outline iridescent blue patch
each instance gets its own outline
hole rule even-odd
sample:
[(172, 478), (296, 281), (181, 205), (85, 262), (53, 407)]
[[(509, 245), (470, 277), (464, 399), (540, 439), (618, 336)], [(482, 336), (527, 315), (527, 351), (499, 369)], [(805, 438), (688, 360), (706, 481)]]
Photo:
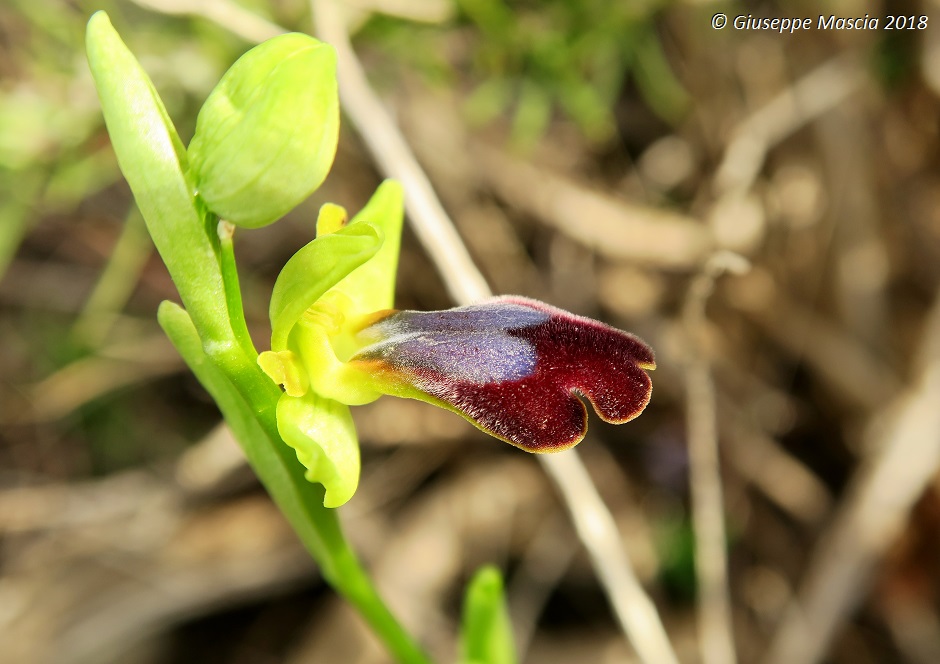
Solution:
[(534, 347), (526, 341), (506, 334), (506, 330), (530, 327), (542, 323), (550, 317), (547, 313), (516, 304), (488, 303), (436, 312), (401, 311), (394, 314), (367, 328), (359, 335), (362, 340), (377, 340), (359, 352), (354, 360), (380, 360), (403, 369), (432, 371), (455, 380), (476, 384), (519, 380), (533, 374), (537, 359)]

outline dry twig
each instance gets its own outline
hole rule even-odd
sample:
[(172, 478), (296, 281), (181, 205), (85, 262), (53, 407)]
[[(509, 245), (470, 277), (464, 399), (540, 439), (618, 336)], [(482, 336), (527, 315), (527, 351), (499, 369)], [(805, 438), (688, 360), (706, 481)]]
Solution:
[(718, 432), (715, 391), (709, 361), (701, 338), (705, 321), (705, 305), (713, 289), (715, 278), (725, 271), (742, 272), (749, 267), (741, 257), (723, 252), (714, 255), (708, 262), (703, 271), (691, 281), (684, 305), (683, 316), (688, 338), (688, 354), (685, 370), (687, 416), (686, 427), (689, 450), (693, 524), (696, 544), (695, 558), (699, 604), (698, 620), (702, 661), (706, 664), (733, 664), (736, 660), (728, 583), (724, 513), (718, 449)]
[[(333, 0), (312, 0), (312, 8), (319, 35), (337, 49), (341, 96), (345, 99), (345, 107), (379, 164), (387, 174), (402, 181), (406, 191), (406, 208), (420, 238), (456, 301), (463, 304), (483, 299), (490, 295), (488, 286), (467, 254), (457, 233), (400, 133), (371, 89), (349, 42), (341, 14)], [(575, 450), (557, 454), (541, 455), (539, 459), (560, 490), (571, 513), (578, 533), (590, 553), (598, 573), (623, 628), (644, 661), (662, 663), (677, 662), (654, 605), (636, 580), (612, 519)]]
[(615, 260), (626, 260), (667, 269), (694, 269), (704, 262), (712, 248), (711, 234), (700, 222), (677, 213), (634, 204), (595, 192), (570, 180), (516, 160), (493, 148), (477, 145), (473, 154), (481, 165), (480, 172), (487, 179), (487, 183), (503, 200), (554, 227), (565, 235), (604, 256)]
[(852, 59), (838, 58), (829, 61), (815, 69), (784, 90), (738, 125), (727, 147), (715, 177), (715, 187), (718, 197), (741, 195), (751, 188), (758, 175), (771, 148), (814, 119), (845, 101), (860, 89), (865, 79), (863, 69)]
[(797, 602), (792, 605), (774, 637), (765, 660), (769, 664), (809, 664), (821, 660), (838, 629), (863, 598), (875, 565), (903, 528), (908, 513), (940, 466), (940, 364), (940, 296), (938, 292), (926, 324), (916, 367), (916, 379), (869, 423), (867, 435), (873, 455), (865, 460), (857, 472), (829, 530), (814, 552)]
[(807, 526), (818, 526), (831, 509), (832, 498), (827, 488), (805, 465), (780, 446), (778, 442), (762, 431), (746, 422), (742, 416), (734, 414), (731, 399), (719, 399), (721, 410), (730, 414), (718, 425), (728, 449), (727, 460), (740, 474), (763, 492), (767, 497), (797, 520)]

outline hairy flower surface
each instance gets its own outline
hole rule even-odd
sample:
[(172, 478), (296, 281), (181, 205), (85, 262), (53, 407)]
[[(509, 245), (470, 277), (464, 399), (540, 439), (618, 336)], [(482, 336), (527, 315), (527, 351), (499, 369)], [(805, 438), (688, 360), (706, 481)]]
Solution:
[(360, 366), (369, 374), (376, 391), (423, 400), (456, 411), (485, 432), (530, 452), (551, 452), (571, 447), (584, 437), (587, 427), (587, 410), (577, 395), (584, 395), (604, 421), (621, 424), (638, 416), (649, 401), (652, 384), (645, 370), (656, 368), (652, 350), (636, 337), (598, 322), (578, 316), (534, 300), (516, 297), (499, 297), (477, 305), (436, 312), (387, 312), (357, 335), (360, 340), (372, 343), (355, 354), (350, 363)]

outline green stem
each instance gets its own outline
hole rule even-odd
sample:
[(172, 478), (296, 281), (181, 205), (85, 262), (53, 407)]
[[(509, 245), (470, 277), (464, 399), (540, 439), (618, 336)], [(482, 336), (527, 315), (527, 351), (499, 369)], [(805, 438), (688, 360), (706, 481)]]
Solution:
[[(337, 577), (331, 580), (331, 584), (356, 608), (372, 629), (382, 640), (398, 662), (405, 664), (432, 664), (432, 660), (403, 628), (385, 604), (373, 584), (371, 578), (362, 566), (344, 538), (338, 547), (331, 548), (332, 562)], [(322, 508), (331, 512), (336, 511)]]
[(134, 206), (128, 213), (119, 237), (101, 274), (91, 294), (88, 298), (73, 328), (74, 338), (92, 347), (99, 347), (114, 326), (117, 316), (129, 299), (139, 280), (140, 273), (152, 251), (152, 242), (138, 208)]
[[(288, 485), (264, 472), (265, 464), (252, 464), (262, 481), (289, 519), (310, 553), (320, 566), (324, 579), (354, 606), (401, 664), (431, 664), (431, 660), (391, 613), (345, 537), (335, 509), (323, 507), (323, 486), (310, 484), (303, 475), (303, 470), (292, 449), (282, 442), (276, 424), (276, 401), (257, 397), (269, 391), (261, 383), (273, 386), (269, 378), (263, 375), (255, 364), (249, 373), (244, 367), (233, 374), (226, 372), (242, 396), (256, 414), (257, 420), (267, 434), (265, 455), (272, 445), (293, 477)], [(299, 502), (303, 510), (286, 508)], [(297, 496), (281, 496), (288, 491), (295, 491)]]
[[(245, 322), (230, 233), (217, 239), (216, 220), (194, 195), (196, 187), (189, 170), (186, 151), (150, 79), (117, 34), (105, 13), (99, 11), (88, 22), (86, 46), (90, 65), (116, 155), (157, 248), (177, 286), (186, 309), (167, 302), (160, 306), (159, 321), (191, 369), (215, 400), (257, 474), (321, 568), (324, 578), (354, 605), (402, 664), (428, 664), (429, 660), (387, 609), (344, 537), (335, 511), (323, 507), (324, 487), (307, 482), (295, 452), (282, 441), (277, 428), (276, 407), (282, 392), (261, 371)], [(22, 219), (14, 214), (12, 230), (0, 233), (0, 269), (22, 236)], [(356, 255), (353, 261), (364, 262), (377, 236), (361, 233), (367, 255)]]
[(383, 601), (344, 535), (336, 511), (323, 506), (324, 488), (308, 482), (293, 450), (283, 442), (277, 429), (276, 404), (281, 392), (237, 343), (203, 343), (185, 310), (171, 303), (163, 303), (159, 313), (160, 323), (190, 368), (218, 404), (258, 477), (320, 567), (324, 579), (357, 609), (376, 634), (401, 664), (431, 664), (431, 660), (397, 620)]
[(246, 353), (257, 358), (258, 353), (251, 338), (245, 317), (237, 269), (234, 255), (233, 238), (235, 230), (235, 225), (221, 219), (218, 224), (218, 234), (220, 245), (220, 263), (227, 307), (231, 326), (237, 340)]
[[(325, 581), (351, 603), (400, 664), (432, 664), (432, 661), (394, 616), (381, 597), (343, 532), (337, 510), (323, 507), (324, 491), (322, 485), (309, 483), (304, 476), (302, 467), (293, 451), (278, 436), (272, 439), (276, 446), (274, 450), (291, 476), (291, 482), (284, 482), (265, 471), (266, 463), (252, 463), (259, 477), (283, 512), (289, 519), (307, 549), (318, 564)], [(270, 454), (270, 448), (262, 453)]]

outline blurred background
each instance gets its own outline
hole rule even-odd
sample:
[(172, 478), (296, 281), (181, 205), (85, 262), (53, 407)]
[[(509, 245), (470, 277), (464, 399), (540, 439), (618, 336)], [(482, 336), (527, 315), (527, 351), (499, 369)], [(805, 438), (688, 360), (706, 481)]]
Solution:
[[(495, 291), (535, 297), (639, 334), (658, 352), (652, 403), (637, 421), (614, 428), (591, 415), (591, 431), (579, 450), (616, 520), (638, 575), (653, 597), (682, 662), (698, 662), (694, 552), (690, 511), (688, 438), (716, 404), (734, 638), (740, 662), (940, 662), (940, 348), (940, 154), (940, 15), (937, 2), (607, 2), (600, 0), (355, 0), (348, 20), (354, 48)], [(223, 71), (251, 45), (229, 29), (261, 16), (288, 29), (310, 31), (310, 8), (301, 0), (118, 1), (6, 0), (0, 10), (0, 659), (12, 663), (379, 663), (389, 659), (357, 617), (320, 581), (315, 567), (247, 468), (211, 400), (183, 365), (155, 322), (157, 304), (177, 296), (117, 168), (84, 57), (84, 24), (102, 7), (155, 82), (185, 142), (192, 134), (197, 110)], [(465, 580), (484, 562), (503, 569), (521, 659), (530, 663), (635, 661), (559, 498), (534, 458), (479, 433), (457, 416), (420, 403), (385, 398), (354, 411), (363, 446), (363, 484), (342, 512), (350, 536), (396, 611), (441, 662), (454, 661), (456, 625)], [(316, 210), (327, 200), (358, 210), (382, 178), (357, 133), (345, 123), (332, 175), (310, 200), (273, 227), (238, 234), (236, 246), (249, 323), (258, 348), (266, 348), (269, 291), (282, 264), (312, 236)], [(398, 285), (399, 308), (438, 309), (453, 306), (426, 254), (406, 229)], [(813, 29), (791, 35), (711, 26), (716, 14), (812, 17)], [(879, 30), (818, 31), (817, 16), (882, 16)], [(887, 13), (909, 17), (914, 29), (884, 31)], [(711, 377), (704, 394), (688, 388), (693, 369)], [(815, 655), (785, 654), (805, 642), (819, 644)], [(704, 296), (714, 275), (703, 322), (693, 315)]]

